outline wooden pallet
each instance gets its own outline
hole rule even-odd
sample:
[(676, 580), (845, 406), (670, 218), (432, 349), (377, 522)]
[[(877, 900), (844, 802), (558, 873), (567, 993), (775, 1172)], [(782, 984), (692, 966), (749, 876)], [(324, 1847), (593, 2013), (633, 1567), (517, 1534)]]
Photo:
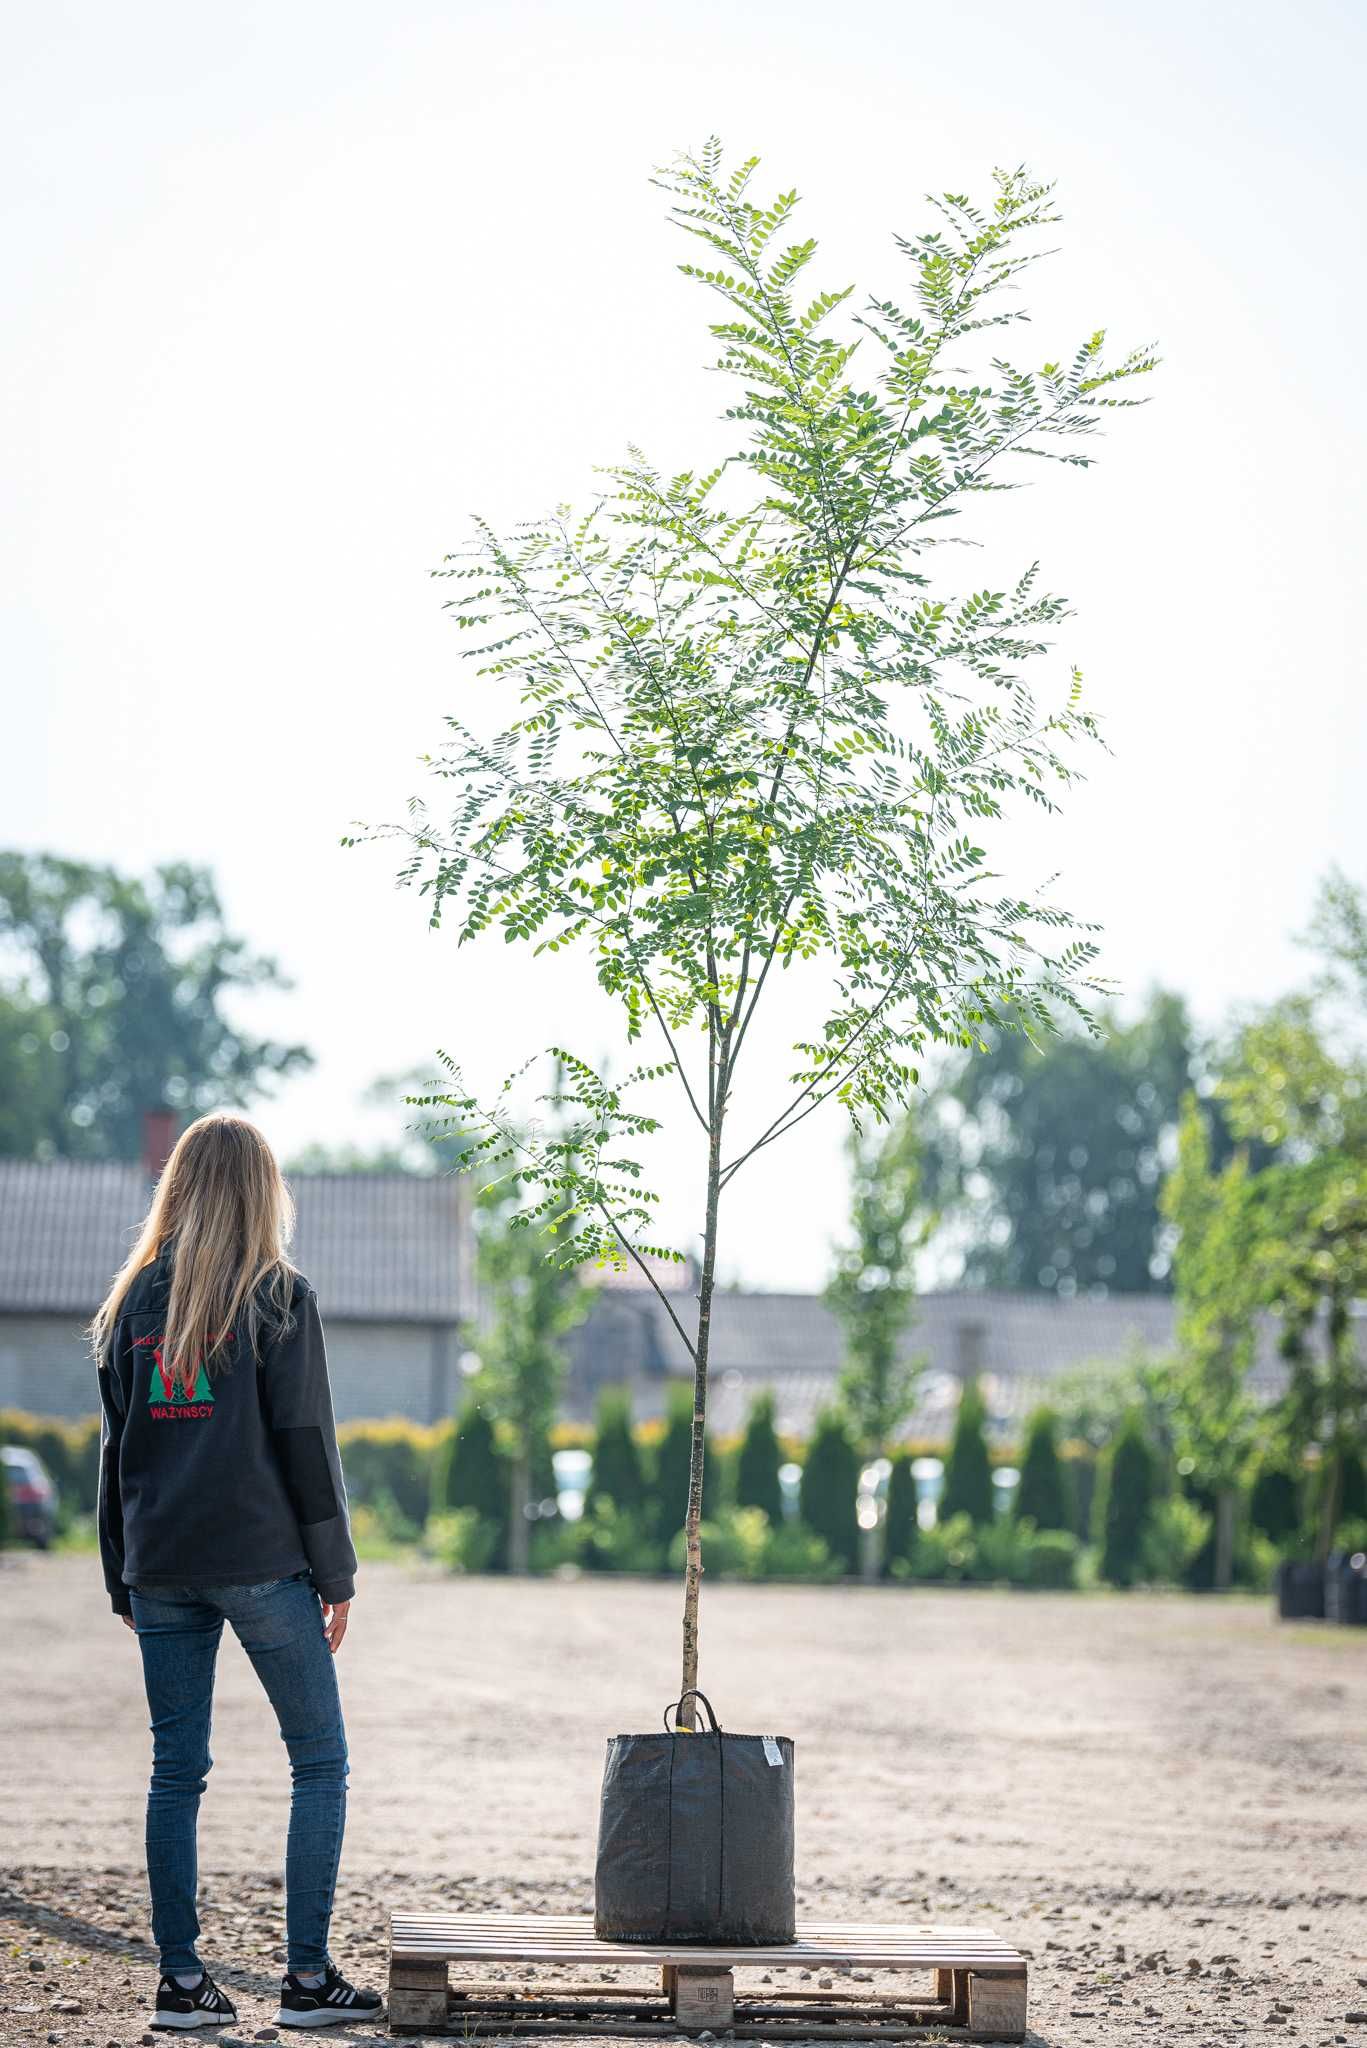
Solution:
[[(519, 2034), (675, 2035), (706, 2030), (742, 2038), (912, 2041), (931, 2029), (950, 2039), (1021, 2042), (1026, 2028), (1027, 1970), (1025, 1958), (984, 1928), (837, 1922), (801, 1922), (796, 1942), (762, 1949), (598, 1941), (590, 1917), (433, 1912), (392, 1915), (389, 1990), (389, 2024), (398, 2032), (458, 2033), (466, 2037)], [(649, 1966), (662, 1972), (659, 1996), (613, 1984), (579, 1984), (571, 1997), (547, 1987), (522, 1993), (505, 1984), (474, 1983), (468, 1966), (482, 1961), (580, 1966)], [(919, 1973), (930, 1980), (926, 1995), (826, 1991), (754, 1986), (735, 1993), (735, 1970), (806, 1971), (847, 1975), (855, 1969)], [(452, 1962), (460, 1966), (455, 1987), (449, 1982)]]

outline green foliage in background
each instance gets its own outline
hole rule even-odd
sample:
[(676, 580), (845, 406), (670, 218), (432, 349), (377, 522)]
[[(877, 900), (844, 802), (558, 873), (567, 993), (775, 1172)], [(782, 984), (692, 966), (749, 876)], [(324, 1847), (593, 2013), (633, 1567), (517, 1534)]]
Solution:
[(143, 1112), (165, 1106), (188, 1119), (212, 1107), (248, 1103), (275, 1082), (312, 1064), (306, 1048), (253, 1037), (228, 1016), (239, 993), (288, 987), (272, 960), (256, 955), (228, 929), (210, 872), (184, 863), (163, 864), (144, 881), (98, 866), (44, 854), (0, 853), (0, 935), (13, 968), (0, 988), (0, 1155), (135, 1160), (141, 1155)]
[[(564, 1338), (587, 1312), (592, 1296), (573, 1272), (546, 1258), (543, 1244), (515, 1209), (515, 1183), (485, 1197), (476, 1214), (478, 1275), (489, 1318), (481, 1338), (479, 1392), (506, 1439), (510, 1495), (508, 1561), (514, 1572), (528, 1569), (531, 1527), (538, 1501), (536, 1464), (543, 1456), (557, 1415), (565, 1367)], [(566, 1216), (568, 1203), (553, 1199), (546, 1207), (544, 1226), (553, 1234)]]
[(642, 1516), (648, 1524), (655, 1518), (648, 1511), (648, 1495), (643, 1458), (633, 1429), (630, 1396), (623, 1388), (604, 1388), (599, 1397), (592, 1451), (592, 1469), (584, 1510), (591, 1515), (600, 1501), (610, 1501), (619, 1511)]
[(1131, 1587), (1145, 1570), (1145, 1547), (1158, 1488), (1157, 1463), (1140, 1415), (1133, 1411), (1102, 1457), (1094, 1508), (1094, 1528), (1100, 1555), (1100, 1576), (1116, 1587)]
[[(680, 1386), (669, 1389), (664, 1429), (654, 1453), (650, 1482), (651, 1521), (656, 1541), (668, 1549), (683, 1526), (682, 1506), (687, 1500), (693, 1429), (692, 1387)], [(720, 1475), (711, 1439), (707, 1438), (704, 1493), (705, 1511), (714, 1508), (721, 1494)], [(765, 1501), (754, 1502), (738, 1497), (738, 1506), (756, 1506), (769, 1513)]]
[(933, 1091), (932, 1114), (923, 1120), (927, 1189), (967, 1243), (962, 1279), (967, 1286), (1073, 1294), (1092, 1289), (1147, 1292), (1167, 1285), (1166, 1235), (1158, 1203), (1163, 1154), (1175, 1131), (1182, 1095), (1194, 1084), (1195, 1046), (1185, 1003), (1174, 994), (1158, 992), (1132, 1022), (1107, 1009), (1098, 1036), (1072, 1030), (1036, 1043), (1016, 1033), (991, 1034), (987, 1051), (970, 1055)]
[(1013, 1506), (1015, 1517), (1029, 1519), (1038, 1530), (1067, 1530), (1071, 1520), (1066, 1479), (1057, 1446), (1057, 1418), (1052, 1408), (1040, 1407), (1028, 1417), (1020, 1465), (1020, 1479)]
[(489, 1561), (500, 1569), (506, 1564), (509, 1520), (509, 1479), (507, 1458), (498, 1445), (491, 1417), (477, 1398), (471, 1398), (458, 1416), (454, 1430), (441, 1436), (433, 1459), (431, 1511), (434, 1517), (472, 1508), (481, 1522), (495, 1529), (496, 1538)]
[(1255, 1352), (1257, 1312), (1266, 1290), (1260, 1259), (1260, 1218), (1246, 1153), (1239, 1152), (1218, 1173), (1213, 1169), (1209, 1127), (1193, 1093), (1184, 1099), (1177, 1137), (1177, 1161), (1162, 1190), (1162, 1212), (1175, 1229), (1174, 1270), (1177, 1303), (1176, 1350), (1164, 1381), (1177, 1452), (1190, 1463), (1215, 1504), (1213, 1585), (1225, 1591), (1233, 1581), (1237, 1498), (1254, 1446), (1259, 1417), (1246, 1383)]
[(842, 1414), (830, 1409), (817, 1417), (802, 1467), (799, 1498), (800, 1518), (803, 1524), (822, 1539), (838, 1568), (846, 1574), (855, 1570), (859, 1555), (859, 1532), (857, 1522), (857, 1500), (860, 1460)]
[(986, 1440), (986, 1407), (977, 1381), (970, 1381), (963, 1387), (950, 1447), (945, 1462), (943, 1491), (939, 1506), (940, 1516), (947, 1521), (964, 1514), (973, 1525), (990, 1524), (996, 1515), (991, 1463)]
[(1240, 1136), (1257, 1137), (1273, 1154), (1253, 1184), (1265, 1297), (1282, 1315), (1282, 1346), (1290, 1383), (1280, 1418), (1285, 1441), (1297, 1456), (1317, 1445), (1325, 1480), (1318, 1490), (1317, 1555), (1328, 1556), (1342, 1511), (1345, 1462), (1367, 1436), (1367, 1364), (1358, 1348), (1351, 1306), (1367, 1292), (1367, 1056), (1330, 1048), (1312, 996), (1295, 996), (1272, 1007), (1242, 1030), (1220, 1087), (1233, 1128)]
[(499, 1524), (482, 1515), (475, 1506), (468, 1506), (432, 1515), (427, 1525), (425, 1543), (432, 1556), (454, 1573), (474, 1574), (486, 1571), (495, 1564), (503, 1532)]
[(433, 1491), (432, 1463), (440, 1441), (449, 1459), (449, 1441), (453, 1429), (425, 1429), (398, 1418), (383, 1421), (340, 1424), (337, 1435), (349, 1500), (375, 1508), (388, 1499), (407, 1521), (420, 1528), (428, 1515)]
[(1193, 1566), (1210, 1539), (1213, 1518), (1182, 1493), (1171, 1493), (1159, 1497), (1152, 1505), (1141, 1538), (1139, 1568), (1135, 1575), (1158, 1583), (1180, 1585), (1186, 1582)]
[(912, 1470), (914, 1459), (909, 1451), (897, 1451), (891, 1458), (887, 1489), (883, 1541), (883, 1575), (889, 1575), (895, 1563), (908, 1564), (919, 1539), (918, 1505), (916, 1485)]
[(934, 1219), (922, 1202), (919, 1148), (913, 1119), (905, 1115), (880, 1134), (852, 1132), (848, 1148), (852, 1181), (850, 1242), (837, 1250), (835, 1271), (825, 1297), (842, 1329), (845, 1348), (837, 1395), (865, 1457), (878, 1457), (911, 1412), (925, 1359), (907, 1355), (906, 1344), (917, 1254), (927, 1241)]
[(772, 1392), (766, 1391), (757, 1395), (751, 1404), (735, 1467), (735, 1498), (737, 1506), (758, 1508), (766, 1515), (772, 1527), (777, 1528), (783, 1520), (784, 1506), (779, 1473), (786, 1460), (775, 1429), (775, 1404)]

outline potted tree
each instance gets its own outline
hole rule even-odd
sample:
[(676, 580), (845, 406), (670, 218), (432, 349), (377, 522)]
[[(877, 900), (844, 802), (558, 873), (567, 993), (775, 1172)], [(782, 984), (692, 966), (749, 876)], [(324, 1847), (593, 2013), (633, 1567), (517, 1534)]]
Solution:
[[(638, 452), (608, 471), (601, 495), (581, 517), (562, 510), (503, 535), (477, 520), (472, 545), (442, 565), (474, 675), (511, 707), (497, 739), (455, 716), (429, 766), (436, 790), (391, 831), (405, 844), (401, 880), (422, 890), (432, 924), (454, 923), (461, 943), (493, 931), (542, 953), (586, 947), (638, 1061), (620, 1080), (563, 1046), (558, 1120), (542, 1134), (519, 1127), (510, 1082), (493, 1101), (466, 1087), (455, 1059), (421, 1105), (457, 1130), (489, 1180), (515, 1179), (527, 1225), (551, 1229), (548, 1256), (560, 1264), (636, 1264), (694, 1369), (677, 1725), (694, 1727), (708, 1365), (721, 1228), (747, 1166), (832, 1101), (858, 1125), (882, 1121), (913, 1095), (928, 1047), (981, 1047), (985, 1030), (1048, 1028), (1055, 1010), (1083, 1008), (1097, 948), (1064, 907), (994, 875), (987, 845), (1015, 806), (1052, 811), (1097, 731), (1076, 673), (1041, 706), (1025, 682), (1067, 610), (1029, 564), (1002, 589), (957, 589), (930, 570), (980, 495), (1019, 483), (1042, 456), (1085, 468), (1088, 438), (1154, 365), (1147, 350), (1109, 361), (1098, 331), (1067, 357), (1014, 367), (991, 353), (1003, 330), (1027, 317), (1013, 296), (1037, 256), (1030, 239), (1056, 219), (1050, 188), (1021, 171), (998, 172), (985, 205), (944, 194), (928, 231), (896, 243), (908, 295), (867, 297), (807, 283), (817, 244), (793, 231), (798, 193), (755, 196), (755, 158), (728, 168), (717, 140), (656, 175), (697, 255), (680, 268), (719, 303), (716, 368), (731, 386), (732, 453), (704, 469), (660, 468)], [(661, 1243), (642, 1155), (667, 1087), (696, 1131), (701, 1167), (700, 1274), (694, 1311), (685, 1315), (652, 1266), (680, 1252)], [(798, 983), (816, 1008), (795, 1032), (786, 1088), (771, 1100), (757, 1023)]]

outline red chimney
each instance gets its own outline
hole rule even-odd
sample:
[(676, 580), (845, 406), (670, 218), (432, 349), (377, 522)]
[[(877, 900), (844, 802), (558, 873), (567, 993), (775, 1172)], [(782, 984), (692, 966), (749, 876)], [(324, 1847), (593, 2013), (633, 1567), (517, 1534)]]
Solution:
[(141, 1163), (146, 1174), (154, 1181), (159, 1178), (177, 1139), (177, 1116), (174, 1111), (165, 1109), (144, 1110), (143, 1119), (143, 1139)]

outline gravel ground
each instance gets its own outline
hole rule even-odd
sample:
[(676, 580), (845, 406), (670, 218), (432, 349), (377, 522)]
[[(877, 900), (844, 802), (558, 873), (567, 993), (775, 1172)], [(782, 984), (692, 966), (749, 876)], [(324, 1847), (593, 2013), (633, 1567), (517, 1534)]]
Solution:
[[(726, 1724), (793, 1735), (797, 1743), (800, 1913), (988, 1923), (1031, 1956), (1031, 2040), (1037, 2048), (1129, 2043), (1367, 2044), (1367, 1632), (1275, 1625), (1264, 1602), (863, 1589), (713, 1587), (704, 1594), (703, 1677)], [(383, 1983), (387, 1913), (396, 1904), (587, 1911), (602, 1742), (611, 1731), (656, 1726), (675, 1671), (679, 1603), (674, 1588), (645, 1582), (465, 1582), (378, 1564), (366, 1568), (341, 1666), (352, 1753), (351, 1809), (333, 1948), (354, 1977)], [(140, 1861), (141, 1803), (150, 1749), (135, 1641), (108, 1613), (93, 1558), (9, 1556), (0, 1561), (0, 2041), (94, 2048), (142, 2041), (154, 1978)], [(239, 2022), (218, 2041), (269, 2039), (281, 1944), (280, 1862), (287, 1795), (286, 1758), (247, 1661), (229, 1640), (220, 1663), (212, 1777), (200, 1822), (205, 1957), (238, 1998)], [(342, 2042), (373, 2038), (376, 2026), (329, 2031)]]

